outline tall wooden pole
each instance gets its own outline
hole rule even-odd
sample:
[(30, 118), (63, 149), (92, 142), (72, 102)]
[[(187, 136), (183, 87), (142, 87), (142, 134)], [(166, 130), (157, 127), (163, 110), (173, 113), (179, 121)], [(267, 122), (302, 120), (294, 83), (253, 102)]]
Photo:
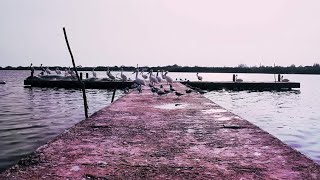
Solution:
[(81, 86), (83, 96), (84, 104), (85, 117), (88, 118), (88, 108), (86, 95), (85, 90), (85, 86), (83, 82), (81, 80), (78, 74), (75, 63), (73, 55), (69, 44), (65, 28), (63, 26), (63, 30), (66, 42), (71, 58), (72, 62), (77, 78), (79, 82), (80, 88)]

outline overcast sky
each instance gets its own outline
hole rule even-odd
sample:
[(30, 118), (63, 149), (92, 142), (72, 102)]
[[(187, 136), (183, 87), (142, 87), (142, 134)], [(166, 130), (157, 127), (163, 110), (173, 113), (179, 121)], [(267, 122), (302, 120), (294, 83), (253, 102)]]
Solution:
[(84, 66), (104, 66), (125, 65), (158, 66), (174, 64), (192, 66), (237, 66), (241, 64), (247, 64), (248, 66), (271, 65), (275, 63), (282, 66), (297, 65), (310, 65), (320, 62), (320, 0), (192, 0), (100, 0), (83, 1), (79, 0), (69, 1), (61, 0), (0, 0), (0, 66), (27, 66), (31, 62), (36, 65), (44, 64), (46, 66), (70, 66), (71, 62), (64, 39), (62, 27), (66, 27), (68, 36), (77, 64)]

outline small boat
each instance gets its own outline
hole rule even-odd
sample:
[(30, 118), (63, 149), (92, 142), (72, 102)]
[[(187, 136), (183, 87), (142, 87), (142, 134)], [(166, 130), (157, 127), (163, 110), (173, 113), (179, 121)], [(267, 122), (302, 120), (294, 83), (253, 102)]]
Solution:
[(0, 84), (6, 84), (6, 82), (4, 81), (0, 81)]

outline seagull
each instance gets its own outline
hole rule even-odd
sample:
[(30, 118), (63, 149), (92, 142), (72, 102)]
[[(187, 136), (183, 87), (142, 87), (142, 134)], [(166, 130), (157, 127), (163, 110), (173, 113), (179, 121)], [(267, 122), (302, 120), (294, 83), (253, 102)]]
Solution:
[(153, 96), (155, 92), (156, 93), (158, 91), (157, 88), (153, 87), (149, 88), (151, 89), (151, 91), (153, 94)]
[(124, 93), (127, 94), (129, 93), (129, 88), (127, 86), (124, 90)]
[(175, 93), (177, 97), (178, 95), (178, 98), (183, 95), (185, 95), (176, 91)]
[(166, 93), (160, 89), (157, 89), (157, 94), (160, 96), (167, 94)]
[(196, 75), (198, 79), (198, 80), (202, 81), (203, 77), (198, 75), (200, 74), (198, 72)]
[(170, 90), (171, 92), (176, 91), (173, 87), (171, 83), (170, 85)]
[(47, 68), (45, 70), (47, 74), (51, 74), (51, 69), (50, 71), (49, 67), (45, 67)]
[(135, 82), (139, 85), (146, 85), (145, 81), (142, 79), (138, 77), (139, 69), (135, 69), (137, 70), (132, 74), (136, 73), (136, 75)]
[(191, 89), (187, 89), (186, 92), (188, 94), (192, 93), (192, 90)]

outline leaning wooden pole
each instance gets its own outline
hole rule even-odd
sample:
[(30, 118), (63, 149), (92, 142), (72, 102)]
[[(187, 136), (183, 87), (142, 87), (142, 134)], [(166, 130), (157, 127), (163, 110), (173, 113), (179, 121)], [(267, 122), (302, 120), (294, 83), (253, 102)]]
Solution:
[(78, 80), (81, 87), (83, 96), (84, 104), (85, 117), (88, 118), (88, 107), (86, 95), (85, 90), (85, 86), (83, 82), (81, 80), (78, 74), (75, 63), (73, 55), (69, 44), (65, 28), (63, 26), (63, 30), (66, 42), (71, 58), (74, 69)]

